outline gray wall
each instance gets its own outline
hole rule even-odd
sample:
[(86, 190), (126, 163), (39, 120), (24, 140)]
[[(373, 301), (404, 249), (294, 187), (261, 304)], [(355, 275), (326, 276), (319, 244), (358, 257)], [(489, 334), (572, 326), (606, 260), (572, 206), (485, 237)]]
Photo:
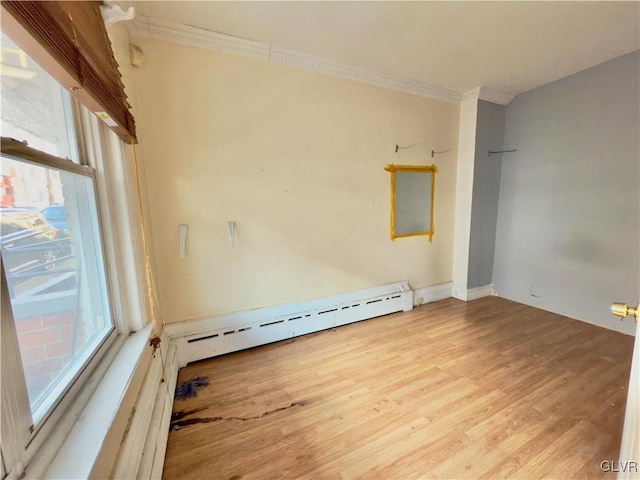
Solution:
[(489, 150), (502, 150), (505, 124), (505, 107), (480, 100), (478, 104), (472, 206), (469, 253), (469, 262), (467, 288), (475, 288), (492, 284), (498, 205), (501, 173), (502, 155), (488, 155)]
[(639, 292), (639, 220), (640, 108), (639, 53), (635, 52), (518, 96), (507, 106), (504, 146), (519, 149), (503, 159), (496, 237), (494, 280), (496, 291), (501, 296), (565, 315), (632, 334), (635, 323), (630, 319), (621, 322), (609, 314), (611, 301), (637, 302)]

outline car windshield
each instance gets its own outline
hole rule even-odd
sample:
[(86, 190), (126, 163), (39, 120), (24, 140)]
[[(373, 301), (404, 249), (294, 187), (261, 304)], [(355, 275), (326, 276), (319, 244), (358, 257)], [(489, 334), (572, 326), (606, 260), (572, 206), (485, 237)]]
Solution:
[(20, 220), (13, 215), (7, 214), (3, 214), (0, 216), (1, 222), (0, 231), (0, 235), (3, 236), (19, 232), (27, 228), (24, 223), (19, 221)]
[(45, 219), (38, 215), (34, 214), (25, 214), (25, 220), (29, 228), (36, 229), (46, 228), (48, 225)]
[(26, 212), (3, 212), (1, 216), (1, 230), (0, 235), (6, 235), (24, 230), (35, 229), (41, 229), (49, 227), (46, 220), (37, 214)]

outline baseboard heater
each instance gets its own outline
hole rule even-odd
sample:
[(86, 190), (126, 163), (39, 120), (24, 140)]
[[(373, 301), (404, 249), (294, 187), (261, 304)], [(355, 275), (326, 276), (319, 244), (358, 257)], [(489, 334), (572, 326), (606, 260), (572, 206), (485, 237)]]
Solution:
[(191, 362), (303, 335), (400, 311), (410, 311), (413, 307), (413, 293), (406, 281), (353, 292), (306, 301), (232, 313), (199, 320), (171, 324), (166, 327), (167, 335), (176, 343), (179, 368)]

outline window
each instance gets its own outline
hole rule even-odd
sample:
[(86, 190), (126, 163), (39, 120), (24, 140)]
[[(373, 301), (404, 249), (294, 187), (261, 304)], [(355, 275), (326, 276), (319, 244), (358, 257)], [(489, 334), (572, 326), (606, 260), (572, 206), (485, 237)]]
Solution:
[(1, 117), (2, 153), (0, 159), (0, 247), (2, 290), (2, 470), (19, 475), (54, 429), (105, 354), (119, 337), (115, 312), (112, 304), (98, 198), (96, 170), (88, 165), (80, 153), (92, 145), (78, 145), (78, 138), (90, 143), (96, 134), (82, 130), (80, 117), (88, 115), (86, 110), (71, 99), (69, 93), (6, 37), (2, 34)]
[[(14, 205), (1, 207), (0, 247), (29, 401), (32, 420), (35, 425), (42, 420), (79, 373), (93, 353), (114, 329), (109, 307), (105, 272), (97, 211), (93, 171), (86, 167), (75, 167), (72, 172), (62, 167), (56, 168), (2, 153), (2, 169), (8, 173), (14, 189)], [(57, 219), (55, 227), (40, 211), (57, 204), (63, 207), (65, 216)], [(5, 224), (12, 227), (5, 231)]]
[(69, 93), (13, 43), (6, 35), (2, 34), (1, 39), (2, 82), (1, 87), (2, 113), (2, 136), (25, 141), (33, 148), (63, 158), (68, 158), (78, 162), (78, 154), (72, 115), (71, 99)]
[(392, 239), (416, 236), (427, 236), (431, 243), (434, 232), (434, 203), (436, 166), (424, 166), (396, 165), (391, 164), (384, 169), (391, 174), (391, 210), (390, 235)]

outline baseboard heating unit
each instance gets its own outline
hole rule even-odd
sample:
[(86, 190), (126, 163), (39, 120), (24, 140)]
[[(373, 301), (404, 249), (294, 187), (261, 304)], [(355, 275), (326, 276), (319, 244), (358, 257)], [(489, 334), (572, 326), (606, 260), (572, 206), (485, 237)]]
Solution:
[(166, 328), (167, 335), (177, 345), (178, 366), (182, 367), (191, 362), (307, 334), (396, 312), (413, 310), (413, 293), (406, 281), (353, 292), (311, 300), (221, 315), (203, 319), (169, 324)]

